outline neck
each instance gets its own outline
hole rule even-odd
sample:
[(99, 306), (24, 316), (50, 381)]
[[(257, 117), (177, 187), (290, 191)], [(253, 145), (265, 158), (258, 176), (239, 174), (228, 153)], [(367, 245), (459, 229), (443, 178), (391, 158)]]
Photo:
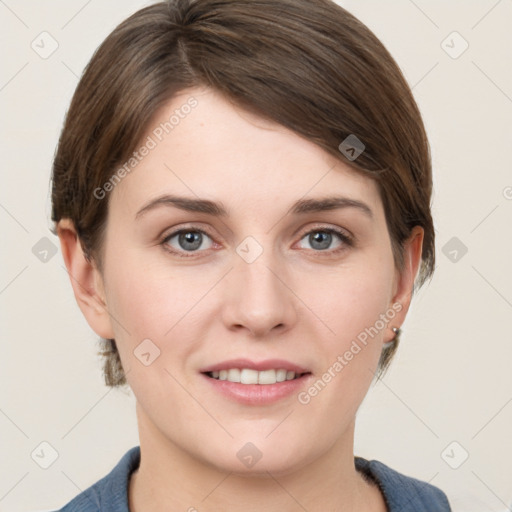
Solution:
[(328, 509), (341, 512), (358, 510), (386, 512), (384, 501), (377, 487), (369, 484), (355, 469), (353, 451), (354, 421), (343, 438), (326, 453), (296, 470), (285, 473), (265, 471), (249, 476), (223, 470), (202, 460), (198, 460), (162, 435), (138, 407), (137, 412), (139, 425), (141, 460), (138, 470), (132, 474), (129, 487), (129, 512), (182, 510), (189, 512), (238, 511), (254, 512), (264, 510), (270, 512), (294, 512), (301, 509), (310, 512), (323, 512)]

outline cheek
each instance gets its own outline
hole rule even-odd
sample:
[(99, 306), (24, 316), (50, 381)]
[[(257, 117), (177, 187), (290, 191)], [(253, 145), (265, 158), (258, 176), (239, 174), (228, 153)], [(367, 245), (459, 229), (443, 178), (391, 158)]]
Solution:
[(311, 307), (321, 319), (324, 326), (322, 330), (325, 334), (320, 337), (316, 347), (317, 356), (322, 363), (322, 367), (313, 386), (307, 389), (300, 402), (312, 407), (320, 417), (325, 414), (338, 418), (338, 425), (342, 424), (341, 416), (348, 417), (354, 414), (364, 397), (373, 378), (382, 349), (383, 336), (391, 326), (394, 314), (390, 302), (392, 295), (392, 260), (387, 265), (378, 264), (339, 269), (329, 277), (329, 286), (310, 288), (317, 291), (309, 295)]
[(109, 267), (107, 296), (109, 309), (113, 316), (126, 328), (120, 330), (120, 326), (112, 325), (117, 334), (125, 340), (127, 331), (137, 337), (133, 342), (141, 337), (164, 341), (171, 336), (173, 328), (199, 300), (204, 291), (205, 285), (204, 278), (196, 277), (191, 281), (190, 274), (163, 262), (154, 263), (138, 251), (126, 252), (123, 260)]
[[(213, 272), (206, 274), (190, 267), (171, 266), (163, 257), (152, 261), (140, 251), (126, 251), (122, 261), (109, 267), (107, 298), (117, 345), (123, 367), (128, 381), (136, 396), (144, 403), (161, 403), (168, 400), (175, 404), (183, 403), (184, 409), (190, 397), (183, 392), (178, 383), (187, 384), (190, 356), (200, 349), (202, 341), (210, 326), (206, 324), (205, 304), (211, 304), (209, 300), (200, 301), (218, 280), (218, 276)], [(172, 375), (178, 380), (173, 380)]]
[[(162, 268), (150, 267), (141, 265), (139, 260), (131, 261), (127, 257), (121, 266), (111, 270), (109, 284), (111, 292), (109, 299), (109, 309), (114, 320), (113, 325), (118, 349), (127, 380), (136, 397), (143, 407), (158, 419), (157, 423), (165, 421), (170, 429), (180, 430), (184, 422), (192, 422), (194, 415), (200, 415), (200, 411), (192, 410), (190, 406), (190, 397), (179, 383), (186, 384), (183, 378), (184, 367), (191, 353), (197, 349), (199, 337), (195, 336), (196, 332), (187, 328), (194, 322), (200, 323), (200, 308), (192, 308), (204, 291), (188, 286), (180, 271), (164, 272)], [(183, 411), (178, 418), (168, 415), (170, 403), (175, 410)]]
[(311, 291), (308, 296), (309, 303), (331, 333), (330, 337), (326, 335), (325, 340), (332, 340), (331, 346), (338, 349), (377, 324), (378, 336), (372, 328), (373, 336), (381, 338), (385, 331), (385, 327), (378, 321), (380, 317), (390, 306), (390, 300), (392, 296), (392, 264), (387, 263), (373, 264), (368, 263), (363, 265), (342, 267), (331, 273), (322, 281), (326, 284), (319, 285), (319, 280), (311, 278), (306, 285)]

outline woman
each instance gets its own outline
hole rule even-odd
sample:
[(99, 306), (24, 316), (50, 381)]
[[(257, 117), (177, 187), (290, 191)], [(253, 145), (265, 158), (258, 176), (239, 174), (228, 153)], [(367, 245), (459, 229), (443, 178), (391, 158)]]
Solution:
[(434, 231), (430, 209), (432, 181), (429, 147), (419, 110), (396, 63), (370, 30), (331, 0), (176, 0), (145, 7), (115, 29), (96, 52), (78, 84), (61, 135), (53, 167), (52, 215), (77, 302), (90, 326), (103, 340), (107, 386), (130, 385), (136, 398), (140, 445), (128, 451), (111, 473), (72, 500), (62, 511), (200, 511), (451, 510), (444, 492), (431, 485), (398, 473), (382, 463), (353, 456), (355, 415), (375, 375), (382, 375), (393, 356), (415, 286), (423, 284), (434, 269)]

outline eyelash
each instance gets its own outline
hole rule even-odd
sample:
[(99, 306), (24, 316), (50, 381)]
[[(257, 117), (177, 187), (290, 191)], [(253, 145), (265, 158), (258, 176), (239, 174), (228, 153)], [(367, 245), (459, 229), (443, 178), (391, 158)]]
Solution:
[[(306, 232), (301, 236), (300, 240), (313, 233), (321, 232), (338, 235), (343, 245), (333, 250), (321, 250), (307, 249), (314, 252), (323, 253), (327, 256), (331, 256), (336, 255), (340, 252), (355, 245), (353, 238), (341, 230), (329, 227), (318, 227)], [(205, 251), (188, 251), (188, 256), (186, 251), (178, 251), (174, 249), (169, 249), (168, 241), (177, 235), (184, 233), (200, 233), (207, 236), (213, 240), (213, 237), (207, 232), (201, 229), (190, 226), (192, 227), (183, 228), (170, 233), (163, 238), (160, 243), (166, 251), (179, 257), (186, 258), (195, 257), (195, 254)]]

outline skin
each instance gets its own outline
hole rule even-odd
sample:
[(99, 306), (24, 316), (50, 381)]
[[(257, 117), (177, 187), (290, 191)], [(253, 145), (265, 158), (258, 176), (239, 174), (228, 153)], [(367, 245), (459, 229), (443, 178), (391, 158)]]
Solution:
[[(85, 259), (71, 220), (63, 219), (57, 227), (62, 249), (77, 302), (92, 329), (101, 337), (116, 339), (127, 380), (136, 398), (142, 462), (129, 483), (130, 511), (140, 512), (144, 510), (264, 511), (387, 510), (381, 493), (355, 470), (353, 448), (355, 415), (373, 379), (383, 344), (395, 337), (391, 327), (399, 327), (405, 319), (421, 257), (423, 230), (417, 226), (404, 246), (405, 266), (400, 273), (395, 267), (383, 208), (376, 184), (299, 135), (242, 110), (213, 90), (194, 88), (177, 95), (154, 116), (147, 135), (193, 95), (199, 103), (104, 199), (110, 201), (103, 251), (103, 272)], [(217, 393), (198, 372), (204, 366), (240, 356), (257, 361), (280, 357), (305, 367), (313, 373), (304, 389), (313, 383), (347, 351), (358, 334), (374, 324), (395, 303), (403, 308), (308, 404), (301, 404), (295, 394), (270, 405), (241, 405)], [(136, 213), (149, 201), (165, 193), (221, 202), (231, 215), (223, 219), (204, 213), (187, 212), (171, 206), (160, 206), (135, 219)], [(354, 207), (295, 215), (287, 212), (298, 199), (330, 196), (334, 192), (365, 203), (372, 211), (371, 217)], [(181, 228), (206, 230), (201, 247), (192, 252), (175, 237), (165, 242), (164, 237)], [(338, 228), (356, 239), (352, 247), (333, 234), (329, 248), (321, 250), (313, 235), (327, 228)], [(160, 356), (146, 367), (133, 353), (142, 340), (149, 338), (160, 350)], [(250, 235), (264, 251), (250, 264), (236, 253), (237, 246)], [(244, 467), (236, 453), (249, 441), (263, 454), (252, 468)], [(166, 247), (190, 256), (182, 257), (167, 251)]]

